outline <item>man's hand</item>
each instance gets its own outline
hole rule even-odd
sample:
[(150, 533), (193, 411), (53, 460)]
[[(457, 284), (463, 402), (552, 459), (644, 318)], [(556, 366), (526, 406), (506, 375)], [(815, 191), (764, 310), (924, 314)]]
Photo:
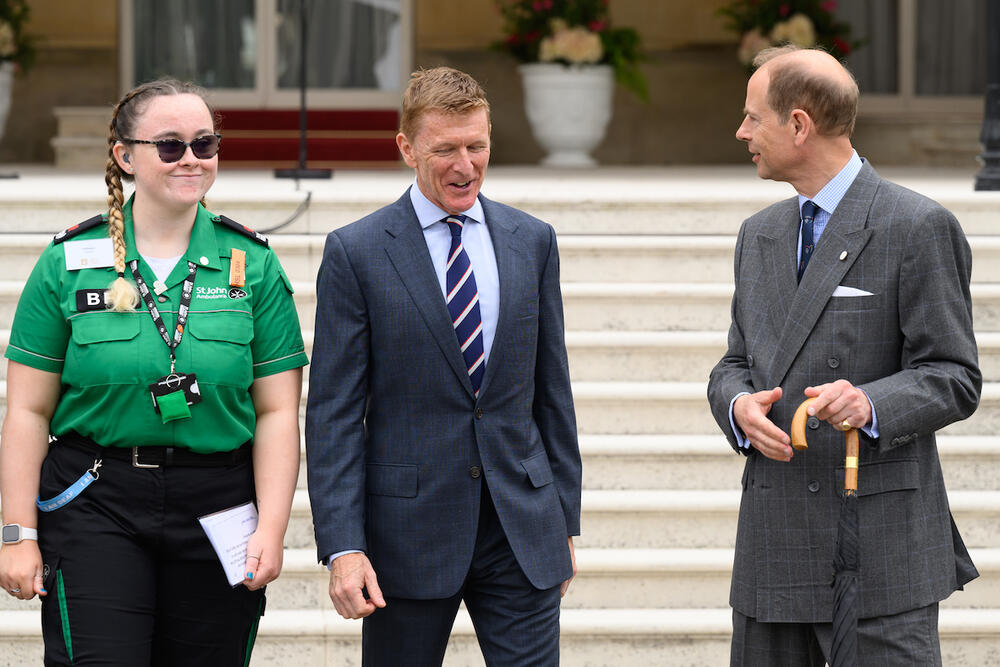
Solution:
[(782, 397), (782, 389), (778, 387), (771, 389), (741, 396), (733, 404), (733, 418), (752, 446), (768, 458), (780, 461), (790, 461), (793, 453), (790, 443), (790, 437), (779, 428), (767, 417), (772, 405)]
[(872, 416), (871, 404), (865, 392), (859, 389), (846, 380), (840, 379), (832, 383), (805, 388), (804, 394), (808, 397), (817, 399), (808, 408), (807, 413), (829, 423), (842, 430), (849, 430), (843, 427), (845, 420), (851, 428), (861, 428), (866, 426), (871, 422)]
[(560, 593), (561, 597), (564, 597), (568, 591), (570, 585), (577, 573), (577, 567), (575, 559), (575, 551), (572, 537), (568, 537), (572, 568), (573, 575), (560, 585)]
[[(366, 555), (362, 553), (348, 553), (333, 560), (329, 590), (331, 599), (338, 613), (343, 617), (349, 619), (359, 619), (368, 616), (378, 608), (386, 607), (386, 603), (377, 582), (376, 575)], [(366, 589), (369, 597), (365, 599), (362, 588)]]

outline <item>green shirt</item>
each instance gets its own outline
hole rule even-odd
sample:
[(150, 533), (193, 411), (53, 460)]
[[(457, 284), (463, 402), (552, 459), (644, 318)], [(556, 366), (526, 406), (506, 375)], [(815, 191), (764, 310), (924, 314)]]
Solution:
[[(188, 275), (188, 260), (198, 265), (187, 325), (176, 353), (176, 372), (196, 374), (202, 402), (190, 406), (191, 417), (165, 423), (154, 409), (148, 386), (170, 372), (169, 352), (142, 300), (132, 312), (77, 309), (77, 291), (106, 289), (116, 276), (113, 267), (67, 270), (64, 244), (49, 244), (36, 264), (19, 300), (6, 353), (7, 358), (37, 369), (61, 374), (61, 395), (49, 428), (55, 436), (74, 431), (108, 447), (178, 446), (204, 453), (233, 450), (253, 437), (256, 421), (249, 389), (254, 379), (308, 364), (289, 280), (272, 250), (217, 222), (218, 218), (199, 206), (187, 251), (166, 280), (165, 302), (154, 298), (169, 333), (173, 335), (184, 278)], [(124, 207), (126, 263), (138, 258), (141, 276), (151, 290), (156, 276), (136, 252), (130, 200)], [(246, 253), (245, 286), (233, 292), (230, 287), (230, 263), (233, 247)], [(76, 235), (72, 241), (107, 237), (106, 223)], [(126, 279), (133, 279), (126, 266)]]

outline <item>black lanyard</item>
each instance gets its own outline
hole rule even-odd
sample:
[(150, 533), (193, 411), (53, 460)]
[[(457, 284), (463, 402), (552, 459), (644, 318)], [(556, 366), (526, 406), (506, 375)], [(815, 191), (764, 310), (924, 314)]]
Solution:
[(173, 338), (169, 336), (161, 315), (153, 300), (151, 292), (142, 277), (138, 269), (138, 260), (134, 260), (129, 263), (131, 271), (139, 290), (141, 296), (152, 318), (153, 322), (167, 346), (169, 351), (171, 364), (170, 373), (173, 374), (175, 369), (175, 350), (181, 341), (188, 316), (189, 308), (192, 298), (194, 282), (197, 269), (197, 265), (191, 261), (187, 261), (189, 273), (183, 284), (176, 325)]

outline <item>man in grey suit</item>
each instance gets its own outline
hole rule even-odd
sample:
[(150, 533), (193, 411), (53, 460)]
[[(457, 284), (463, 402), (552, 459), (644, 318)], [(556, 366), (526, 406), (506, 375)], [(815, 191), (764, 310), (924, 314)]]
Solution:
[[(844, 477), (844, 436), (821, 421), (842, 429), (859, 428), (862, 435), (859, 471), (860, 588), (859, 663), (863, 665), (940, 665), (941, 660), (937, 629), (937, 603), (978, 575), (951, 517), (935, 441), (935, 431), (973, 413), (982, 389), (971, 315), (969, 246), (955, 217), (933, 201), (884, 180), (854, 150), (850, 142), (859, 92), (851, 74), (825, 52), (786, 47), (761, 53), (747, 88), (745, 116), (736, 136), (747, 144), (760, 177), (787, 182), (799, 193), (746, 219), (739, 233), (735, 253), (735, 290), (727, 352), (712, 372), (708, 392), (714, 416), (737, 452), (746, 455), (730, 601), (734, 611), (732, 665), (822, 665), (830, 656), (834, 543)], [(788, 432), (794, 411), (806, 397), (816, 397), (808, 423), (809, 449), (793, 455)]]
[(363, 618), (364, 665), (440, 665), (460, 602), (465, 601), (488, 665), (558, 665), (560, 600), (575, 572), (572, 536), (580, 534), (581, 465), (567, 361), (555, 231), (548, 224), (479, 195), (490, 155), (490, 115), (485, 93), (473, 78), (448, 67), (414, 72), (405, 94), (397, 143), (407, 165), (415, 169), (415, 182), (398, 201), (328, 236), (318, 280), (317, 310), (306, 423), (308, 481), (319, 558), (331, 566), (330, 596), (344, 618)]

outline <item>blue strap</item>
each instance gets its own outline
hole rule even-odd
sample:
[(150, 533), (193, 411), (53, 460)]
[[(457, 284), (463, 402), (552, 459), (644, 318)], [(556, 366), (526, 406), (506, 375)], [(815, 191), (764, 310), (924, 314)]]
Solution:
[(42, 501), (39, 496), (36, 500), (36, 505), (40, 511), (47, 512), (51, 512), (64, 506), (73, 500), (89, 486), (94, 481), (98, 480), (98, 475), (95, 470), (88, 470), (72, 485), (56, 496), (48, 500)]

